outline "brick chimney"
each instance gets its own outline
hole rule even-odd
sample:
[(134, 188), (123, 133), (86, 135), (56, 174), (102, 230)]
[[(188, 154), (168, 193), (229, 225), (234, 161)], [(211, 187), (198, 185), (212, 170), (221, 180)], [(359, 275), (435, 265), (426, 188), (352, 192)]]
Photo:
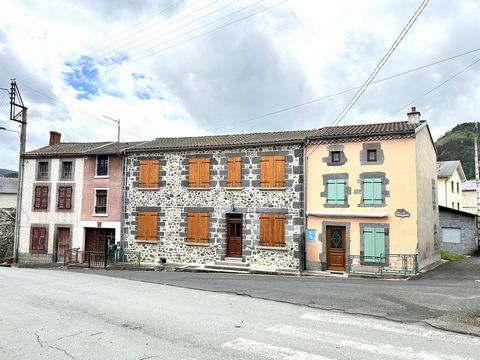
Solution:
[(417, 124), (420, 123), (420, 117), (421, 113), (418, 111), (417, 111), (416, 107), (411, 107), (411, 111), (408, 113), (407, 114), (409, 123), (413, 123)]
[(54, 131), (50, 131), (50, 133), (49, 146), (59, 144), (61, 139), (61, 133)]

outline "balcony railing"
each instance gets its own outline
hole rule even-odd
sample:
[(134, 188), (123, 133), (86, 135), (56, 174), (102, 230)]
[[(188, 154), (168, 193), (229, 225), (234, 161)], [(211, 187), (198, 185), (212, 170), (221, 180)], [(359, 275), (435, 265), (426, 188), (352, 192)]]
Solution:
[(418, 263), (417, 254), (382, 254), (377, 257), (373, 256), (353, 255), (348, 255), (347, 272), (354, 274), (364, 274), (369, 275), (382, 276), (385, 274), (412, 275), (418, 273)]

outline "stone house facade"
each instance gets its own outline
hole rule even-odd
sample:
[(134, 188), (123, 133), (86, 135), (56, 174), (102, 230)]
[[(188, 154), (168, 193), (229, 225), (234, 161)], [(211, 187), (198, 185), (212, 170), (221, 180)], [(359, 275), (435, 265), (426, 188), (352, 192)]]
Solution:
[(441, 245), (441, 250), (466, 255), (472, 255), (477, 254), (479, 250), (479, 246), (477, 234), (477, 216), (467, 212), (454, 209), (448, 207), (440, 206)]
[(304, 218), (303, 163), (303, 139), (310, 132), (304, 131), (200, 137), (196, 138), (161, 138), (127, 150), (126, 159), (126, 208), (124, 236), (126, 249), (130, 259), (152, 264), (163, 262), (203, 264), (212, 264), (221, 260), (236, 259), (255, 269), (281, 269), (300, 270), (303, 251)]

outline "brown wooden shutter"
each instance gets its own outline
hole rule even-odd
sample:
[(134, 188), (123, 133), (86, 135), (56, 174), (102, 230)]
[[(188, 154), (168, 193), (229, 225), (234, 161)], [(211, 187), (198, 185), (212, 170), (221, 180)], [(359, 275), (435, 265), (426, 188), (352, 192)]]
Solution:
[(137, 218), (138, 222), (137, 239), (140, 240), (158, 240), (158, 212), (139, 212)]
[(35, 195), (34, 208), (40, 208), (41, 206), (41, 188), (40, 186), (36, 186), (35, 189)]
[(150, 172), (149, 183), (149, 187), (154, 188), (158, 188), (159, 186), (159, 168), (160, 168), (159, 164), (159, 160), (150, 160)]
[(208, 158), (202, 158), (197, 160), (199, 160), (199, 187), (209, 187), (210, 185), (210, 159)]
[(229, 157), (227, 161), (227, 187), (241, 187), (241, 157)]
[(199, 187), (199, 171), (200, 167), (199, 163), (199, 159), (190, 159), (189, 162), (189, 187)]
[(276, 187), (284, 187), (285, 185), (285, 157), (283, 156), (274, 156), (274, 169), (275, 167), (274, 174), (275, 172), (274, 178), (274, 182), (273, 186)]
[[(60, 186), (58, 190), (58, 196), (57, 205), (58, 209), (66, 209), (66, 191), (67, 187), (61, 186)], [(71, 194), (70, 195), (71, 197)]]
[(149, 214), (148, 212), (148, 220), (149, 218), (148, 225), (148, 236), (147, 240), (157, 240), (158, 238), (158, 226), (157, 228), (158, 222), (158, 213), (154, 212), (150, 212)]
[(196, 242), (198, 230), (198, 214), (196, 213), (188, 213), (187, 216), (187, 242)]
[(71, 209), (72, 205), (72, 187), (70, 186), (66, 187), (65, 188), (65, 199), (64, 208), (67, 209)]
[(273, 246), (278, 247), (284, 247), (285, 245), (285, 216), (283, 215), (273, 215), (273, 221), (274, 233), (272, 241), (273, 242)]
[(148, 235), (148, 216), (143, 212), (138, 212), (137, 219), (138, 224), (136, 225), (138, 226), (137, 233), (137, 239), (140, 240), (146, 240)]
[(274, 179), (274, 157), (272, 156), (262, 156), (260, 160), (260, 187), (274, 187), (275, 180)]
[(209, 214), (207, 213), (198, 213), (197, 239), (197, 242), (202, 243), (208, 243), (209, 241)]
[(46, 228), (42, 227), (40, 229), (39, 227), (38, 250), (47, 250), (47, 240), (46, 236), (47, 236), (46, 232)]
[(273, 230), (271, 224), (271, 215), (269, 214), (263, 214), (261, 215), (260, 216), (260, 245), (263, 246), (271, 246), (271, 239), (273, 236)]
[(39, 246), (39, 228), (37, 227), (33, 227), (32, 230), (32, 240), (31, 249), (33, 250), (37, 250)]
[(149, 179), (149, 164), (148, 160), (140, 160), (140, 167), (139, 182), (138, 186), (141, 188), (145, 188), (148, 187)]
[(41, 190), (42, 195), (41, 196), (41, 204), (40, 204), (42, 209), (47, 209), (48, 207), (48, 188), (47, 186), (43, 186)]

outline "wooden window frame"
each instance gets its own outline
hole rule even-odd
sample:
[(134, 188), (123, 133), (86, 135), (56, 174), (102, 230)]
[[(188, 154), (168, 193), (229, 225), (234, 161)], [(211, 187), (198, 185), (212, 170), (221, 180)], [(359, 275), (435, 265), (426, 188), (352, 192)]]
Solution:
[(209, 230), (210, 214), (201, 212), (191, 212), (187, 214), (187, 230), (186, 243), (193, 244), (209, 244)]
[(242, 170), (241, 166), (242, 158), (239, 156), (231, 156), (227, 158), (227, 187), (233, 188), (237, 188), (241, 187), (242, 175)]
[[(30, 242), (30, 253), (48, 253), (48, 228), (45, 226), (36, 225), (31, 227)], [(34, 243), (37, 242), (39, 243), (39, 239), (35, 239), (35, 234), (36, 232), (39, 238), (40, 236), (39, 232), (43, 229), (44, 235), (43, 233), (44, 241), (44, 249), (34, 249)]]
[[(95, 189), (94, 194), (94, 215), (98, 215), (105, 216), (108, 214), (108, 189)], [(98, 205), (98, 193), (100, 192), (105, 192), (105, 211), (103, 212), (99, 212), (97, 211), (100, 207), (104, 207)]]
[(271, 155), (269, 156), (261, 156), (260, 161), (260, 188), (285, 188), (285, 156), (281, 155)]
[(37, 210), (46, 210), (48, 209), (49, 201), (49, 186), (45, 185), (36, 185), (34, 188), (34, 209)]
[(285, 229), (286, 221), (285, 223), (286, 216), (283, 214), (260, 214), (260, 235), (259, 246), (266, 247), (285, 248)]
[[(73, 160), (65, 160), (60, 162), (60, 179), (63, 180), (72, 180), (74, 175), (74, 164)], [(65, 174), (65, 164), (68, 164), (66, 163), (70, 163), (71, 167), (70, 169), (70, 173), (67, 177)]]
[(137, 232), (136, 241), (158, 241), (158, 212), (146, 211), (141, 211), (137, 213)]
[[(73, 187), (69, 185), (60, 185), (59, 187), (58, 185), (57, 198), (57, 209), (60, 210), (70, 210), (72, 209), (73, 197)], [(62, 195), (62, 191), (63, 189), (63, 193)]]
[[(367, 162), (377, 162), (378, 160), (378, 158), (377, 149), (367, 149)], [(371, 154), (373, 154), (372, 158), (371, 155)]]
[(210, 188), (210, 169), (211, 159), (206, 157), (200, 158), (189, 158), (188, 185), (189, 188)]
[(341, 151), (331, 151), (330, 153), (330, 157), (331, 163), (340, 163), (341, 161)]
[[(109, 175), (109, 159), (109, 155), (103, 154), (101, 155), (97, 155), (96, 160), (95, 172), (95, 176), (100, 177), (108, 177)], [(103, 167), (100, 163), (100, 158), (106, 158), (106, 160), (105, 164)], [(99, 174), (99, 170), (101, 169), (106, 169), (106, 173), (104, 174)]]
[[(50, 178), (50, 161), (47, 160), (37, 161), (37, 170), (36, 179), (39, 180), (49, 180)], [(41, 169), (42, 165), (45, 165), (46, 163), (46, 171), (43, 175)]]
[(159, 160), (155, 159), (149, 159), (147, 160), (140, 160), (139, 172), (139, 176), (138, 187), (141, 188), (159, 188), (159, 182), (160, 178), (159, 174), (160, 170)]

